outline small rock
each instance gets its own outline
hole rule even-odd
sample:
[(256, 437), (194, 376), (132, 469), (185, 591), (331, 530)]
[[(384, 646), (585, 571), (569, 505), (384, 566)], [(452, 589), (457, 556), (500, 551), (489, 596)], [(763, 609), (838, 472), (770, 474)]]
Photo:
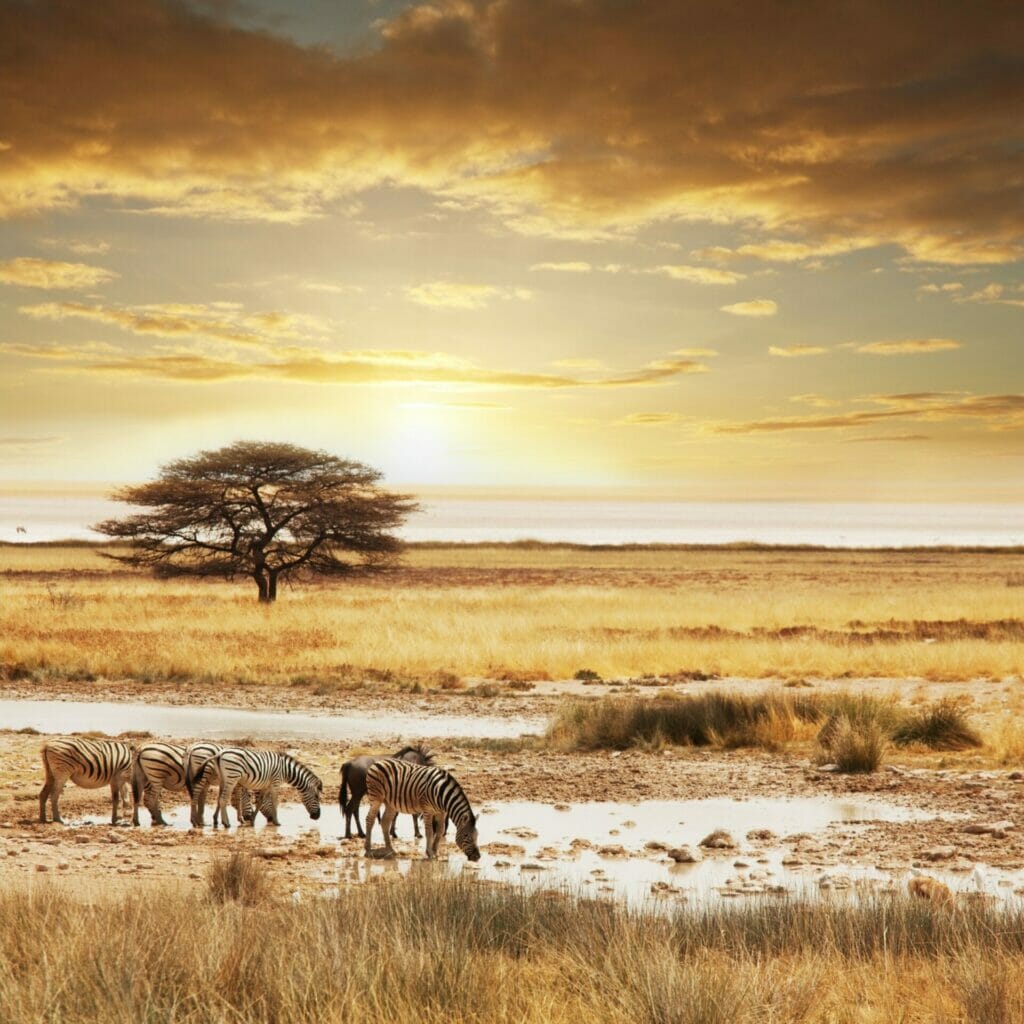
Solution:
[(923, 859), (929, 861), (939, 861), (952, 859), (956, 854), (955, 848), (951, 846), (945, 846), (929, 849), (922, 854)]
[(737, 868), (745, 868), (749, 867), (749, 863), (741, 859), (734, 860), (733, 866)]
[(524, 872), (533, 871), (542, 871), (546, 870), (542, 865), (532, 862), (527, 862), (520, 865), (520, 870)]
[(35, 870), (38, 872), (48, 872), (50, 869), (48, 865), (40, 863), (35, 864)]
[(820, 773), (835, 773), (839, 772), (839, 765), (832, 763), (817, 766), (816, 770)]
[(699, 851), (694, 849), (687, 845), (681, 847), (670, 849), (667, 856), (677, 863), (698, 863), (704, 859)]
[(668, 845), (659, 841), (650, 841), (644, 844), (644, 849), (654, 851), (668, 851)]
[(722, 829), (718, 829), (709, 834), (702, 839), (699, 844), (701, 847), (713, 849), (734, 849), (738, 846), (730, 833)]
[(598, 847), (597, 851), (600, 856), (613, 857), (622, 857), (626, 856), (626, 851), (620, 844), (609, 844)]
[(746, 835), (747, 840), (752, 841), (773, 841), (778, 837), (772, 830), (765, 828), (750, 830)]

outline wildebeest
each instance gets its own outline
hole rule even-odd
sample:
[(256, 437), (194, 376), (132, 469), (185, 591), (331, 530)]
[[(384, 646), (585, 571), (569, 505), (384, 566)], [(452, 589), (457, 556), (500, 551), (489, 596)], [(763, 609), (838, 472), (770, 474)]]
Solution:
[[(363, 755), (354, 758), (344, 764), (341, 769), (341, 786), (339, 792), (339, 804), (345, 819), (345, 839), (351, 838), (351, 818), (355, 817), (359, 838), (366, 838), (358, 813), (360, 804), (366, 792), (366, 773), (374, 763), (385, 758), (385, 755)], [(411, 763), (430, 766), (434, 764), (434, 756), (421, 744), (405, 746), (389, 757)], [(413, 815), (415, 838), (421, 838), (419, 815)], [(391, 836), (396, 834), (393, 824)]]

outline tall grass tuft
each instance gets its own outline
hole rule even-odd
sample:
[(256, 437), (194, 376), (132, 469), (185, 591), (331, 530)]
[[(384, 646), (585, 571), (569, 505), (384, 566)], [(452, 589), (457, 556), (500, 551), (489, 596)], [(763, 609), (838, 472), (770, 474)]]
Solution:
[(886, 737), (879, 722), (875, 720), (852, 721), (845, 714), (829, 721), (834, 724), (823, 741), (818, 739), (829, 761), (833, 762), (842, 773), (871, 773), (877, 771), (881, 765), (887, 746)]
[(963, 701), (955, 698), (945, 698), (910, 714), (894, 730), (892, 736), (894, 742), (900, 745), (919, 743), (936, 750), (954, 751), (982, 746), (982, 738), (969, 722)]
[(209, 896), (217, 903), (237, 902), (245, 906), (257, 906), (270, 896), (270, 884), (266, 865), (246, 852), (235, 852), (228, 856), (214, 860), (208, 869), (206, 877)]
[(1016, 904), (1001, 912), (981, 902), (945, 909), (904, 897), (844, 903), (754, 901), (741, 907), (682, 908), (662, 914), (548, 892), (478, 885), (471, 879), (419, 874), (339, 891), (337, 898), (293, 903), (270, 900), (250, 908), (231, 902), (216, 906), (179, 890), (80, 902), (56, 885), (0, 892), (0, 1003), (4, 1024), (102, 1024), (135, 1021), (199, 1024), (310, 1024), (372, 1020), (377, 1024), (492, 1024), (570, 1024), (584, 1019), (619, 1024), (815, 1024), (828, 1020), (872, 1024), (1018, 1020), (1024, 983), (1024, 911)]

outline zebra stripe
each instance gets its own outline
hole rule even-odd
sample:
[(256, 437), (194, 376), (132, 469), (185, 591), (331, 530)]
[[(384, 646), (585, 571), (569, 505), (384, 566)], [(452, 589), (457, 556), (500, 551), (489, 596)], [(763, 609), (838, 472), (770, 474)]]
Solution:
[(450, 773), (438, 767), (418, 765), (399, 760), (383, 759), (370, 766), (366, 775), (366, 788), (370, 806), (366, 821), (365, 849), (367, 856), (371, 855), (371, 834), (381, 804), (385, 807), (383, 826), (387, 856), (394, 856), (390, 835), (391, 827), (398, 813), (419, 813), (423, 816), (427, 859), (435, 859), (443, 836), (446, 816), (456, 825), (456, 843), (471, 861), (479, 860), (480, 854), (477, 844), (476, 818), (466, 795), (459, 783)]
[[(224, 748), (218, 744), (204, 741), (192, 744), (188, 747), (160, 742), (147, 743), (137, 750), (132, 785), (134, 803), (132, 824), (139, 825), (138, 807), (142, 802), (149, 811), (154, 824), (166, 825), (161, 808), (161, 795), (164, 789), (176, 792), (188, 789), (186, 764), (189, 760), (196, 766), (210, 761), (210, 769), (194, 780), (192, 789), (198, 790), (198, 796), (193, 796), (192, 824), (201, 824), (207, 788), (215, 778), (214, 766), (210, 760)], [(239, 786), (234, 804), (241, 819), (251, 820), (255, 815), (249, 790)]]
[(310, 817), (315, 820), (320, 817), (320, 795), (324, 784), (310, 769), (289, 755), (265, 750), (230, 747), (221, 751), (215, 758), (219, 789), (218, 808), (222, 824), (228, 827), (227, 804), (235, 787), (240, 784), (260, 795), (269, 797), (270, 821), (277, 825), (277, 787), (288, 784), (297, 790)]
[(132, 776), (134, 748), (125, 742), (74, 737), (66, 737), (49, 741), (40, 749), (44, 772), (44, 784), (39, 796), (40, 822), (46, 823), (45, 803), (49, 797), (51, 805), (51, 814), (54, 822), (63, 823), (58, 804), (64, 788), (69, 780), (79, 787), (91, 789), (110, 786), (112, 802), (112, 824), (117, 824), (119, 798), (127, 806), (129, 801), (127, 789)]

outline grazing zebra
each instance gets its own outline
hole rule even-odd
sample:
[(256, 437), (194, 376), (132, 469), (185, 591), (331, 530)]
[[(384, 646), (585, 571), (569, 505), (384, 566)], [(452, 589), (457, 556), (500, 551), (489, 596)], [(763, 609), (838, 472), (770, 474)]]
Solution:
[(402, 760), (380, 759), (366, 773), (366, 787), (370, 807), (366, 818), (365, 853), (370, 857), (372, 832), (380, 807), (384, 805), (385, 811), (382, 825), (387, 856), (394, 857), (390, 831), (398, 812), (423, 814), (427, 859), (435, 860), (445, 829), (445, 818), (450, 818), (456, 825), (456, 843), (471, 862), (481, 858), (477, 843), (476, 817), (461, 786), (450, 773), (438, 767), (415, 765)]
[[(163, 790), (182, 791), (187, 789), (185, 759), (190, 758), (199, 763), (207, 762), (224, 748), (219, 744), (200, 742), (187, 747), (160, 742), (153, 742), (140, 747), (136, 753), (132, 782), (133, 808), (133, 825), (139, 825), (139, 804), (144, 803), (155, 825), (166, 825), (161, 808), (161, 795)], [(192, 824), (201, 824), (206, 791), (215, 776), (212, 761), (209, 768), (195, 783), (197, 794), (191, 794), (193, 807), (191, 816)], [(236, 790), (234, 806), (241, 819), (252, 820), (255, 816), (250, 791), (241, 786)], [(196, 811), (198, 801), (198, 823)]]
[[(277, 815), (277, 788), (285, 784), (293, 786), (298, 792), (311, 818), (316, 821), (320, 816), (320, 796), (324, 784), (310, 769), (289, 755), (270, 751), (233, 747), (227, 747), (213, 758), (219, 787), (218, 810), (221, 822), (226, 828), (230, 825), (226, 807), (236, 786), (240, 784), (253, 791), (259, 798), (261, 809), (273, 824), (280, 825)], [(196, 777), (206, 771), (209, 762), (205, 763), (196, 771), (190, 761), (186, 773), (187, 779)]]
[[(381, 759), (381, 756), (361, 755), (348, 761), (341, 767), (341, 786), (339, 792), (339, 803), (345, 818), (345, 839), (351, 838), (351, 822), (354, 817), (359, 837), (364, 838), (364, 832), (358, 814), (359, 807), (366, 790), (366, 772), (372, 764)], [(421, 743), (413, 746), (405, 746), (390, 757), (416, 764), (433, 765), (433, 756)], [(415, 839), (421, 838), (419, 815), (413, 814)], [(393, 838), (396, 834), (393, 824), (391, 834)]]
[(120, 798), (127, 808), (128, 800), (127, 793), (121, 793), (129, 784), (133, 769), (134, 748), (129, 743), (107, 740), (97, 740), (78, 737), (66, 737), (49, 741), (41, 749), (45, 780), (39, 796), (40, 813), (39, 822), (46, 823), (45, 800), (50, 799), (53, 822), (64, 823), (59, 812), (58, 802), (68, 780), (81, 787), (91, 789), (109, 785), (112, 799), (112, 825), (118, 823), (118, 802)]

